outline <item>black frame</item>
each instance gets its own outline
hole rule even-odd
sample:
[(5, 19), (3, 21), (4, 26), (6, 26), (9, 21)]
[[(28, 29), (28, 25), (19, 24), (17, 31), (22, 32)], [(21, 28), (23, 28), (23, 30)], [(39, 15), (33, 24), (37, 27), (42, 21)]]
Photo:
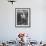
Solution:
[[(31, 27), (31, 9), (29, 8), (16, 8), (15, 9), (15, 27), (22, 27), (26, 28), (27, 27)], [(18, 25), (16, 24), (17, 22), (17, 14), (16, 16), (17, 12), (18, 9), (21, 10), (19, 9), (25, 10), (25, 9), (29, 10), (28, 13), (29, 21), (28, 19), (29, 23), (26, 27), (26, 25)]]

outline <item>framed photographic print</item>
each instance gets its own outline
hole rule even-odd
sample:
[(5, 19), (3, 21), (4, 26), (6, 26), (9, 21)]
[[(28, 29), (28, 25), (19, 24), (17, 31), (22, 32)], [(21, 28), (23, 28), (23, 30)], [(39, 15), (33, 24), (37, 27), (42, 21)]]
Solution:
[(30, 8), (15, 8), (15, 26), (18, 27), (30, 27), (30, 15), (31, 17), (30, 12)]

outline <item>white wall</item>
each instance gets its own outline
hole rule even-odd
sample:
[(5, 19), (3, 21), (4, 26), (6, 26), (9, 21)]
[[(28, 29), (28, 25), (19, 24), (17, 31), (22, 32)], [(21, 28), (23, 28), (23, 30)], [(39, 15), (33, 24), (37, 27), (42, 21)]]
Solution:
[[(44, 0), (17, 0), (17, 2), (12, 5), (11, 3), (6, 0), (0, 0), (0, 40), (15, 40), (19, 32), (23, 32), (27, 33), (31, 35), (30, 37), (34, 40), (40, 41), (41, 40), (46, 40), (46, 35), (45, 37), (46, 33), (46, 7), (45, 9), (46, 5), (45, 7), (46, 3), (45, 5), (46, 1)], [(15, 8), (31, 8), (31, 27), (29, 28), (16, 28), (15, 25)]]

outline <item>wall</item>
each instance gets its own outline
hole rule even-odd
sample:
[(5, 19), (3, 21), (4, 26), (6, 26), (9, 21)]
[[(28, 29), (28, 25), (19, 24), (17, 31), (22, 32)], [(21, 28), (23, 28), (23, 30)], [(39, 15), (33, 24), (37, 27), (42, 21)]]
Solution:
[[(19, 32), (23, 32), (27, 33), (31, 35), (31, 37), (30, 35), (31, 39), (39, 41), (42, 40), (46, 40), (46, 35), (45, 37), (46, 33), (46, 20), (45, 22), (46, 18), (46, 8), (45, 4), (46, 6), (45, 2), (46, 2), (45, 0), (17, 0), (17, 2), (12, 5), (11, 3), (6, 0), (0, 0), (0, 41), (5, 40), (5, 41), (8, 40), (15, 40)], [(29, 28), (16, 28), (15, 25), (15, 8), (31, 8), (31, 27)]]

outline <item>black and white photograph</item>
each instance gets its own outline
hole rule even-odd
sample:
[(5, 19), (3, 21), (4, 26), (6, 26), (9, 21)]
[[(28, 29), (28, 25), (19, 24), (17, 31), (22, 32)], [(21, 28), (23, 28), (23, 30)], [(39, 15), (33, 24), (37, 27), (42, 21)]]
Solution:
[(15, 26), (20, 27), (29, 27), (30, 25), (30, 8), (16, 8), (15, 11), (16, 11), (15, 18), (16, 22), (15, 20)]

